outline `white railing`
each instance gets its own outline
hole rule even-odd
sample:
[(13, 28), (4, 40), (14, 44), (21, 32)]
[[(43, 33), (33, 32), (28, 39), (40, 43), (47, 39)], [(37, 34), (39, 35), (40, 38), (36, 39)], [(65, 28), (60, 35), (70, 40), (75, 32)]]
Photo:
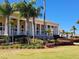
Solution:
[(17, 31), (13, 31), (13, 35), (17, 35)]
[(18, 35), (25, 35), (25, 31), (20, 31), (20, 34)]

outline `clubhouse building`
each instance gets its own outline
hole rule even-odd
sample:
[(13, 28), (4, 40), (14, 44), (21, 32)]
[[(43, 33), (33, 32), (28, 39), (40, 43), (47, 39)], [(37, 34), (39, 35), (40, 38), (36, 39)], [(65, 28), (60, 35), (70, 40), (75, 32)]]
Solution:
[[(11, 19), (9, 21), (10, 23), (8, 28), (8, 25), (6, 19), (4, 16), (0, 15), (0, 36), (3, 35), (8, 35), (8, 31), (9, 31), (9, 35), (15, 35), (13, 36), (22, 35), (27, 35), (27, 24), (26, 19), (22, 18), (20, 18), (18, 13), (15, 13), (11, 15), (9, 19)], [(51, 30), (51, 34), (50, 35), (46, 34), (44, 35), (44, 24), (43, 19), (40, 19), (36, 18), (35, 21), (35, 36), (51, 36), (53, 37), (53, 35), (58, 35), (58, 30), (59, 24), (54, 23), (49, 21), (50, 20), (46, 21), (46, 30), (50, 29)], [(30, 34), (30, 36), (33, 36), (34, 32), (33, 27), (34, 29), (33, 22), (32, 18), (29, 20), (30, 22), (29, 26), (30, 30), (29, 28)]]

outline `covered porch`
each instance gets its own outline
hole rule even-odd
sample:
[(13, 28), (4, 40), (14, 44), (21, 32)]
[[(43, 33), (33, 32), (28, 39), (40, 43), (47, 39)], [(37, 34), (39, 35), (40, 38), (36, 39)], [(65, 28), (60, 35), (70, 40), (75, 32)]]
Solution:
[[(8, 35), (8, 30), (9, 30), (9, 34), (10, 36), (15, 35), (13, 36), (22, 35), (27, 35), (27, 23), (25, 19), (22, 19), (14, 17), (11, 16), (9, 22), (9, 29), (8, 27), (6, 22), (6, 18), (5, 18), (2, 16), (0, 16), (0, 35)], [(43, 21), (40, 21), (36, 19), (35, 22), (35, 32), (34, 34), (34, 29), (33, 20), (32, 19), (28, 20), (30, 21), (29, 28), (30, 36), (33, 36), (35, 34), (36, 37), (53, 37), (53, 35), (58, 35), (58, 25), (54, 25), (53, 23), (47, 22), (46, 23), (46, 30), (50, 29), (51, 31), (50, 35), (46, 34), (48, 33), (44, 34), (44, 26)]]
[(0, 17), (0, 36), (6, 35), (7, 37), (8, 33), (8, 29), (9, 30), (9, 34), (10, 36), (15, 35), (26, 35), (25, 30), (25, 21), (24, 20), (20, 20), (15, 18), (10, 17), (9, 24), (9, 28), (8, 26), (8, 22), (5, 17), (1, 16)]

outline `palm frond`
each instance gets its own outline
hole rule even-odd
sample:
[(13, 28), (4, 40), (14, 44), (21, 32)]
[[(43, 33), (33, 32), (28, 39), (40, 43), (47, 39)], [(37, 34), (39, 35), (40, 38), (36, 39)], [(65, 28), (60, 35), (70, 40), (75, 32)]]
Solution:
[(6, 15), (6, 10), (4, 9), (0, 6), (0, 14), (5, 15)]
[(79, 24), (79, 20), (75, 23)]
[(3, 4), (0, 5), (0, 13), (3, 15), (9, 15), (13, 12), (12, 9), (12, 8), (9, 2), (7, 1), (9, 0), (5, 0)]

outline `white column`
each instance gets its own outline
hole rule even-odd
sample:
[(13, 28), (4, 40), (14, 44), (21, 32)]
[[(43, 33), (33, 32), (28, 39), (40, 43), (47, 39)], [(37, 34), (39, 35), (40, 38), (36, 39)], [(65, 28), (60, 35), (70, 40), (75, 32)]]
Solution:
[[(46, 32), (48, 29), (48, 25), (46, 25)], [(46, 35), (48, 36), (48, 32)]]
[(6, 17), (5, 22), (5, 26), (4, 35), (8, 35), (8, 19)]
[[(11, 31), (12, 33), (12, 27), (10, 26), (12, 26), (9, 20), (9, 35), (12, 35)], [(11, 20), (11, 19), (10, 18), (10, 20)]]
[(35, 24), (35, 35), (37, 35), (37, 24)]
[(54, 25), (52, 28), (52, 35), (54, 35)]
[(42, 30), (41, 27), (41, 23), (40, 25), (40, 36), (41, 34)]
[(47, 24), (45, 27), (46, 27), (45, 30), (48, 30)]
[(58, 31), (58, 26), (57, 25), (56, 30), (57, 34), (56, 32), (57, 36), (59, 34)]
[(27, 35), (27, 23), (25, 19), (25, 35)]
[(53, 29), (54, 33), (54, 35), (58, 35), (58, 28), (56, 27), (54, 27), (54, 31)]
[(51, 37), (53, 34), (53, 30), (52, 26), (50, 26), (51, 32)]
[(20, 35), (20, 21), (21, 20), (17, 19), (17, 35)]
[(32, 37), (34, 34), (34, 25), (32, 20)]

